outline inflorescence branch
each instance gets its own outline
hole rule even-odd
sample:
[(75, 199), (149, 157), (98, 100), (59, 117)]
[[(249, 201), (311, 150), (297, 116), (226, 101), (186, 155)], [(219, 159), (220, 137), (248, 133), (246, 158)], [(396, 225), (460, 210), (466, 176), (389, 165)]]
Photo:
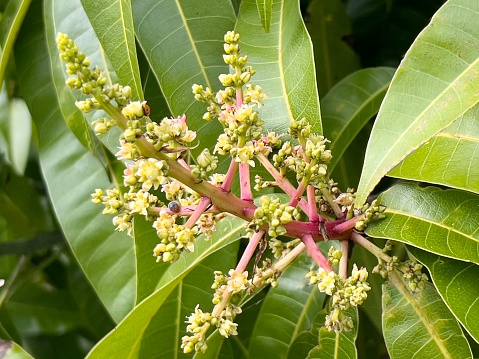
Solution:
[[(334, 181), (329, 178), (327, 167), (332, 155), (326, 147), (328, 141), (321, 135), (315, 134), (305, 118), (291, 120), (288, 141), (285, 134), (265, 133), (257, 109), (263, 106), (262, 100), (266, 97), (261, 88), (249, 82), (256, 71), (247, 65), (248, 57), (240, 55), (239, 34), (231, 31), (226, 34), (223, 59), (231, 71), (218, 77), (224, 88), (216, 93), (207, 87), (192, 85), (195, 99), (208, 105), (202, 119), (218, 121), (224, 128), (212, 152), (206, 148), (195, 158), (191, 158), (191, 150), (197, 134), (188, 127), (186, 115), (155, 122), (150, 119), (150, 108), (145, 101), (132, 101), (130, 87), (109, 83), (99, 67), (91, 68), (90, 61), (66, 34), (59, 34), (57, 40), (60, 58), (67, 63), (68, 86), (81, 91), (87, 99), (75, 103), (84, 113), (102, 108), (109, 117), (100, 118), (92, 124), (96, 134), (101, 136), (117, 125), (122, 131), (117, 158), (126, 163), (123, 178), (124, 189), (97, 190), (92, 195), (92, 202), (104, 205), (103, 213), (114, 215), (113, 222), (117, 230), (132, 234), (134, 217), (142, 215), (151, 222), (159, 240), (152, 252), (158, 262), (174, 262), (185, 252), (193, 252), (198, 234), (204, 234), (207, 239), (213, 235), (218, 220), (228, 215), (247, 220), (249, 242), (237, 266), (226, 274), (215, 272), (213, 302), (215, 306), (211, 313), (204, 312), (197, 306), (187, 321), (187, 335), (183, 338), (182, 347), (185, 352), (206, 351), (207, 331), (213, 326), (225, 337), (238, 334), (234, 317), (241, 312), (239, 303), (247, 296), (269, 284), (276, 287), (278, 277), (305, 249), (319, 268), (306, 275), (310, 283), (318, 285), (319, 290), (331, 296), (332, 312), (326, 318), (326, 328), (336, 331), (352, 329), (352, 320), (343, 313), (352, 305), (357, 306), (365, 300), (369, 289), (367, 269), (354, 266), (348, 276), (348, 252), (351, 239), (377, 256), (380, 264), (374, 269), (383, 276), (393, 269), (401, 270), (414, 288), (420, 288), (423, 279), (416, 263), (400, 263), (359, 234), (372, 219), (382, 217), (384, 208), (375, 202), (354, 214), (354, 192), (341, 193)], [(250, 170), (258, 162), (273, 181), (256, 175), (254, 189), (259, 192), (272, 188), (289, 196), (289, 200), (284, 203), (275, 195), (262, 195), (254, 201)], [(341, 240), (340, 250), (332, 246), (326, 257), (316, 244), (323, 240)], [(226, 156), (232, 159), (226, 174), (217, 173), (218, 156)], [(260, 267), (259, 260), (269, 244), (275, 260), (265, 259)], [(239, 172), (240, 196), (231, 192), (234, 180)], [(256, 253), (251, 277), (245, 269)]]

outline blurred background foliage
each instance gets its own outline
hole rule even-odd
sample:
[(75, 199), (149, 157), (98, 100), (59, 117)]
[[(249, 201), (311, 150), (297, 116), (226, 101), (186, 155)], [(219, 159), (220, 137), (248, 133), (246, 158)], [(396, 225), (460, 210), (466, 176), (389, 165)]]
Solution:
[[(6, 43), (5, 29), (12, 1), (2, 0), (0, 4), (2, 19), (0, 23), (0, 43), (2, 50), (0, 77), (4, 74), (0, 105), (0, 285), (0, 337), (20, 344), (36, 358), (82, 358), (114, 325), (73, 257), (56, 220), (39, 164), (36, 150), (35, 129), (22, 97), (22, 89), (18, 86), (13, 51), (5, 51), (11, 44)], [(444, 2), (443, 0), (301, 0), (302, 13), (314, 46), (318, 87), (321, 99), (342, 78), (361, 68), (383, 66), (397, 67), (405, 53), (418, 34), (428, 23), (431, 17)], [(368, 302), (360, 311), (358, 344), (359, 358), (387, 358), (379, 324), (372, 322), (363, 312), (380, 310), (380, 303)], [(357, 141), (350, 145), (332, 176), (349, 188), (357, 186), (362, 164), (357, 153), (364, 153), (371, 125), (363, 129)], [(248, 321), (248, 308), (239, 321)], [(65, 182), (65, 196), (72, 190)], [(364, 251), (356, 251), (355, 255), (365, 256)], [(348, 167), (347, 177), (341, 169)], [(24, 1), (22, 6), (30, 6), (29, 1)], [(150, 103), (155, 101), (146, 94)]]

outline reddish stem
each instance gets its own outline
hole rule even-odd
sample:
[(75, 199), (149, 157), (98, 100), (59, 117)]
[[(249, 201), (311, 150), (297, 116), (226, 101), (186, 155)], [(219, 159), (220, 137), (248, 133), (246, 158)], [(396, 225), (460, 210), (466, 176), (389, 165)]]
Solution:
[(222, 190), (226, 192), (230, 192), (232, 187), (232, 184), (238, 168), (238, 163), (232, 159), (224, 181), (221, 187)]
[(205, 211), (207, 207), (211, 204), (211, 202), (210, 198), (204, 197), (200, 198), (200, 202), (185, 224), (185, 227), (190, 228), (194, 225), (199, 218)]
[[(289, 205), (295, 207), (299, 204), (298, 203), (307, 187), (308, 183), (308, 182), (305, 177), (303, 179), (296, 190), (295, 191), (295, 192), (291, 198)], [(309, 210), (309, 205), (308, 208)]]
[(319, 223), (320, 218), (318, 212), (317, 213), (316, 203), (315, 190), (314, 186), (310, 185), (309, 184), (307, 188), (308, 208), (308, 216), (311, 222), (314, 223)]
[(250, 169), (249, 164), (245, 163), (240, 163), (239, 166), (240, 189), (241, 191), (241, 199), (252, 202), (254, 199), (251, 188), (250, 177)]
[(241, 258), (236, 267), (235, 271), (241, 273), (245, 270), (255, 251), (260, 241), (263, 237), (265, 233), (265, 231), (261, 230), (259, 231), (254, 233), (249, 242), (241, 257)]
[(350, 229), (354, 228), (356, 223), (360, 220), (362, 220), (365, 216), (365, 214), (361, 214), (360, 216), (354, 217), (339, 224), (333, 227), (333, 230), (338, 233), (340, 233)]
[(318, 265), (328, 272), (334, 271), (333, 270), (333, 268), (328, 264), (328, 260), (323, 254), (317, 246), (315, 241), (311, 234), (306, 234), (301, 237), (301, 240), (305, 245), (307, 247), (308, 253), (317, 263)]
[[(256, 155), (256, 157), (266, 170), (271, 174), (278, 185), (282, 190), (292, 198), (295, 196), (296, 190), (294, 186), (284, 177), (283, 177), (269, 161), (265, 155), (260, 153)], [(299, 204), (300, 208), (306, 213), (308, 213), (308, 203), (304, 199), (300, 199)]]

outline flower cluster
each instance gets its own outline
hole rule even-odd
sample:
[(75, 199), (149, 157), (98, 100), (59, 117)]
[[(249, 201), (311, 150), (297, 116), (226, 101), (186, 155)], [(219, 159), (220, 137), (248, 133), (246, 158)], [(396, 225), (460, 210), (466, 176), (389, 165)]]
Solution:
[[(224, 129), (213, 149), (204, 148), (195, 159), (189, 154), (197, 135), (188, 127), (186, 114), (154, 122), (150, 117), (150, 109), (146, 101), (132, 101), (130, 87), (107, 83), (107, 78), (98, 67), (91, 69), (89, 60), (66, 35), (60, 34), (57, 40), (62, 60), (67, 61), (68, 85), (91, 97), (76, 103), (84, 113), (101, 108), (112, 118), (103, 117), (92, 123), (95, 133), (103, 135), (116, 125), (121, 129), (120, 144), (116, 157), (127, 164), (122, 177), (125, 189), (96, 190), (92, 195), (92, 202), (104, 205), (104, 213), (115, 215), (113, 222), (117, 229), (132, 234), (134, 217), (141, 215), (151, 222), (159, 241), (152, 252), (158, 262), (173, 262), (179, 259), (182, 252), (194, 251), (197, 236), (203, 232), (207, 238), (212, 236), (218, 220), (230, 213), (249, 222), (249, 242), (236, 268), (226, 274), (215, 272), (213, 303), (215, 307), (211, 313), (203, 312), (198, 305), (187, 319), (187, 336), (183, 337), (181, 348), (186, 352), (207, 350), (206, 335), (209, 328), (215, 328), (225, 337), (237, 334), (236, 314), (241, 313), (240, 299), (268, 284), (275, 287), (283, 270), (307, 248), (310, 255), (321, 267), (307, 274), (310, 283), (318, 285), (319, 290), (331, 296), (332, 311), (326, 318), (326, 328), (334, 331), (349, 330), (354, 322), (344, 313), (349, 307), (362, 304), (370, 290), (367, 271), (354, 265), (348, 278), (347, 259), (342, 250), (331, 248), (326, 258), (314, 242), (324, 239), (348, 239), (355, 227), (361, 231), (372, 218), (380, 218), (384, 209), (376, 201), (359, 213), (354, 212), (354, 190), (342, 194), (327, 172), (332, 153), (326, 147), (328, 142), (323, 136), (314, 133), (307, 119), (292, 119), (288, 134), (263, 133), (264, 122), (257, 113), (266, 97), (260, 86), (249, 83), (256, 70), (247, 65), (248, 57), (240, 55), (239, 34), (232, 31), (226, 34), (223, 59), (231, 71), (218, 77), (224, 88), (215, 93), (208, 87), (193, 85), (194, 98), (209, 105), (202, 119), (218, 121)], [(416, 262), (398, 266), (394, 258), (390, 261), (381, 259), (377, 271), (382, 273), (395, 268), (400, 269), (413, 288), (421, 288), (424, 279)], [(273, 195), (262, 195), (255, 206), (251, 187), (250, 168), (261, 163), (273, 180), (256, 176), (254, 188), (259, 191), (273, 187), (286, 193), (289, 199), (283, 203)], [(219, 161), (217, 156), (229, 156), (231, 161), (227, 174), (217, 173)], [(240, 195), (234, 194), (233, 181), (239, 171)], [(247, 267), (256, 252), (252, 277), (248, 279)], [(265, 258), (259, 268), (263, 254), (269, 247), (276, 259)], [(338, 266), (340, 274), (336, 273), (331, 266)]]
[(347, 310), (351, 306), (357, 306), (362, 304), (367, 297), (367, 293), (371, 288), (367, 281), (368, 273), (365, 268), (359, 269), (354, 263), (351, 275), (347, 278), (342, 277), (333, 271), (327, 272), (322, 268), (317, 271), (311, 271), (306, 276), (309, 280), (309, 284), (317, 284), (319, 290), (331, 296), (330, 303), (333, 309), (329, 316), (326, 319), (326, 328), (331, 331), (339, 332), (342, 330), (347, 330), (351, 329), (352, 322), (351, 318), (345, 316), (343, 312)]
[(181, 347), (186, 354), (194, 350), (203, 352), (207, 349), (206, 338), (205, 334), (211, 326), (215, 326), (221, 335), (227, 338), (232, 335), (237, 335), (237, 324), (233, 322), (235, 315), (242, 313), (241, 308), (231, 303), (230, 299), (227, 305), (221, 305), (226, 292), (230, 298), (233, 295), (241, 293), (251, 286), (248, 276), (248, 272), (245, 271), (241, 272), (231, 269), (226, 277), (221, 271), (214, 271), (215, 279), (212, 288), (216, 290), (213, 300), (216, 312), (210, 313), (206, 313), (200, 310), (198, 305), (195, 309), (195, 312), (190, 315), (187, 320), (187, 332), (193, 335), (183, 337)]

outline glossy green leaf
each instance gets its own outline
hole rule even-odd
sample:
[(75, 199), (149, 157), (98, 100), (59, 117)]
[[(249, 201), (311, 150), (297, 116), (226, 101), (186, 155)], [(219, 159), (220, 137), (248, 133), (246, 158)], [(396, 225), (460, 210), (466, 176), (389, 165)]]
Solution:
[(447, 306), (468, 332), (478, 343), (479, 341), (479, 303), (476, 302), (479, 297), (479, 266), (472, 263), (467, 263), (438, 256), (415, 248), (411, 248), (413, 255), (423, 264), (428, 268), (430, 276), (438, 292)]
[(438, 184), (469, 191), (479, 193), (479, 150), (479, 106), (476, 105), (468, 111), (464, 115), (424, 144), (404, 160), (387, 175), (389, 176)]
[(3, 84), (5, 71), (7, 65), (19, 30), (32, 0), (9, 0), (3, 13), (0, 23), (0, 84)]
[(32, 129), (32, 121), (31, 116), (25, 102), (21, 99), (12, 99), (10, 104), (9, 143), (10, 146), (9, 151), (10, 159), (13, 167), (18, 174), (23, 175), (27, 164), (30, 148)]
[(472, 25), (476, 21), (479, 8), (479, 2), (464, 0), (450, 0), (436, 13), (431, 22), (418, 37), (407, 53), (396, 73), (377, 117), (367, 149), (365, 162), (356, 198), (356, 206), (361, 207), (377, 183), (397, 164), (421, 145), (461, 116), (479, 100), (476, 76), (479, 66), (479, 28)]
[(360, 68), (359, 58), (348, 41), (352, 34), (351, 26), (346, 12), (345, 5), (339, 0), (314, 0), (310, 4), (307, 10), (308, 14), (306, 21), (307, 28), (314, 46), (314, 56), (316, 67), (316, 73), (319, 93), (321, 98), (339, 81), (346, 76)]
[(260, 16), (262, 25), (265, 31), (268, 32), (270, 28), (272, 15), (273, 0), (256, 0), (257, 8), (258, 8), (258, 12)]
[(386, 207), (386, 218), (371, 223), (366, 229), (366, 234), (372, 237), (397, 240), (425, 250), (431, 252), (452, 258), (479, 263), (479, 233), (477, 229), (479, 225), (479, 196), (466, 192), (452, 189), (444, 190), (434, 187), (421, 188), (415, 184), (401, 183), (395, 185), (379, 196), (379, 202)]
[[(143, 343), (158, 342), (157, 334), (159, 330), (167, 337), (168, 350), (166, 358), (172, 358), (179, 354), (178, 331), (180, 325), (184, 325), (183, 321), (185, 313), (180, 311), (182, 304), (177, 295), (172, 294), (174, 290), (181, 291), (186, 284), (192, 286), (194, 291), (210, 291), (209, 287), (200, 289), (190, 282), (183, 281), (186, 275), (204, 267), (211, 273), (217, 268), (210, 258), (217, 258), (216, 253), (222, 258), (229, 259), (237, 252), (233, 251), (227, 255), (224, 251), (231, 244), (238, 240), (245, 228), (246, 224), (242, 219), (227, 218), (219, 223), (212, 239), (206, 242), (201, 235), (196, 243), (194, 253), (183, 253), (181, 259), (171, 265), (168, 270), (158, 279), (157, 290), (151, 295), (146, 298), (107, 336), (93, 348), (88, 357), (93, 358), (115, 358), (119, 355), (131, 358), (152, 357), (152, 353), (164, 355), (157, 350), (157, 345), (143, 345)], [(166, 328), (162, 318), (168, 318), (166, 323), (173, 326), (173, 330)], [(188, 299), (195, 301), (195, 294)], [(194, 310), (194, 306), (189, 308), (190, 312)], [(209, 278), (209, 284), (215, 278)], [(176, 311), (171, 310), (176, 305)], [(197, 280), (202, 283), (197, 277), (193, 276)], [(205, 272), (199, 271), (204, 276)], [(179, 313), (183, 315), (180, 319)], [(171, 356), (173, 350), (174, 356)]]
[(424, 290), (415, 293), (411, 292), (400, 274), (395, 272), (389, 274), (390, 281), (383, 284), (383, 326), (385, 342), (391, 359), (430, 358), (448, 358), (452, 359), (461, 358), (472, 358), (471, 351), (458, 323), (431, 284), (427, 284)]
[[(15, 51), (20, 84), (23, 94), (36, 125), (39, 144), (39, 155), (43, 176), (47, 184), (56, 215), (75, 256), (104, 304), (114, 319), (118, 321), (131, 310), (134, 300), (135, 275), (133, 241), (124, 234), (113, 231), (110, 217), (101, 214), (102, 209), (90, 203), (90, 194), (97, 188), (107, 188), (111, 186), (107, 174), (99, 161), (79, 143), (67, 126), (58, 102), (52, 71), (63, 71), (63, 68), (53, 68), (49, 59), (50, 53), (45, 41), (43, 24), (37, 14), (42, 12), (40, 5), (35, 3), (32, 7), (25, 25), (19, 35), (19, 41)], [(67, 19), (76, 22), (80, 15), (81, 5), (78, 1), (78, 10), (63, 16)], [(60, 2), (70, 6), (74, 1)]]
[(377, 113), (395, 70), (391, 68), (383, 67), (360, 70), (348, 76), (335, 85), (322, 100), (322, 106), (321, 110), (324, 127), (324, 134), (331, 142), (330, 148), (334, 157), (328, 167), (332, 171), (350, 144), (353, 142), (360, 131)]
[(33, 357), (29, 354), (21, 347), (17, 344), (13, 342), (7, 341), (0, 339), (0, 358), (5, 359), (33, 359)]
[(319, 345), (310, 351), (306, 359), (328, 359), (332, 358), (337, 359), (354, 359), (358, 356), (355, 344), (357, 335), (358, 319), (358, 312), (356, 307), (351, 307), (344, 313), (353, 319), (354, 327), (351, 331), (338, 333), (328, 331), (326, 328), (322, 327), (319, 332)]
[(138, 63), (136, 50), (131, 1), (129, 0), (117, 0), (113, 1), (107, 0), (93, 1), (81, 0), (85, 11), (98, 38), (118, 77), (121, 84), (130, 86), (132, 90), (132, 100), (143, 100), (143, 94)]
[(301, 255), (291, 266), (287, 268), (278, 280), (279, 286), (270, 290), (264, 301), (253, 331), (249, 348), (249, 359), (269, 357), (286, 358), (290, 347), (297, 335), (309, 328), (314, 318), (321, 309), (324, 295), (318, 292), (317, 286), (309, 286), (304, 276), (310, 271), (311, 259), (305, 255)]
[(236, 30), (241, 35), (240, 44), (243, 53), (248, 55), (248, 63), (253, 66), (257, 73), (250, 82), (259, 85), (268, 97), (264, 101), (264, 106), (259, 110), (260, 116), (265, 122), (265, 130), (280, 133), (287, 133), (290, 121), (305, 118), (310, 122), (315, 133), (322, 133), (322, 129), (311, 42), (302, 19), (298, 1), (290, 0), (277, 0), (273, 2), (273, 7), (270, 31), (266, 33), (262, 30), (255, 0), (243, 0), (241, 4)]
[(197, 84), (210, 87), (216, 91), (220, 89), (219, 74), (230, 72), (222, 57), (223, 51), (224, 34), (228, 31), (233, 30), (235, 22), (235, 15), (233, 7), (230, 1), (215, 0), (203, 0), (199, 2), (192, 2), (188, 0), (173, 1), (135, 0), (132, 2), (136, 35), (139, 43), (159, 84), (173, 116), (186, 114), (188, 118), (188, 126), (198, 132), (198, 138), (201, 144), (193, 153), (198, 154), (205, 147), (212, 149), (216, 142), (217, 137), (222, 131), (221, 125), (215, 121), (206, 122), (202, 118), (207, 106), (203, 103), (197, 102), (192, 93), (192, 85)]

